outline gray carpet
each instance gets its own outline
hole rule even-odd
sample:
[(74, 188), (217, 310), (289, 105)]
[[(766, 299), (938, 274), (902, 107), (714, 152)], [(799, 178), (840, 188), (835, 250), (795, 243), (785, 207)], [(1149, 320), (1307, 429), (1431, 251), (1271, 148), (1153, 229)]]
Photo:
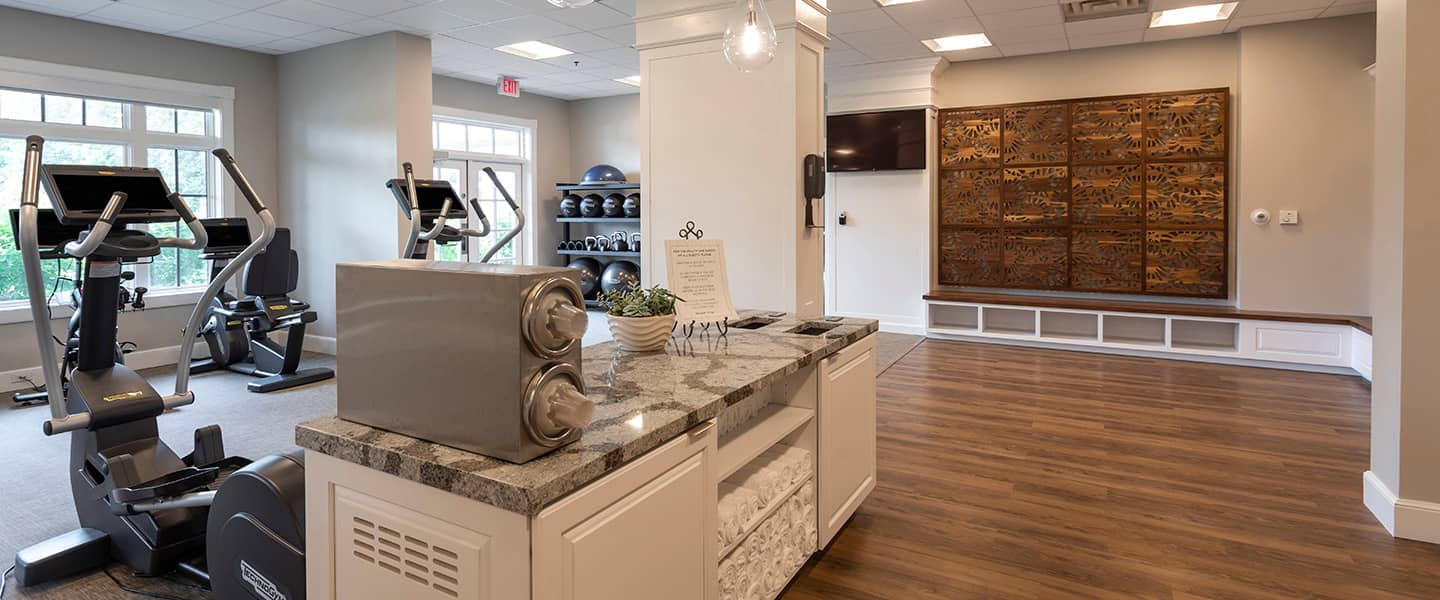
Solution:
[(882, 332), (878, 332), (877, 337), (877, 373), (882, 373), (892, 366), (926, 339), (923, 336)]
[[(227, 454), (253, 457), (293, 448), (293, 426), (301, 421), (335, 412), (335, 380), (267, 394), (249, 394), (244, 385), (253, 378), (223, 371), (191, 377), (191, 387), (197, 399), (194, 405), (170, 412), (159, 419), (162, 438), (181, 455), (190, 452), (194, 428), (217, 423), (223, 430)], [(0, 408), (0, 472), (5, 483), (0, 489), (0, 506), (5, 508), (5, 518), (0, 523), (0, 570), (10, 565), (16, 550), (77, 527), (67, 474), (69, 436), (45, 437), (40, 430), (41, 422), (49, 417), (48, 407)], [(46, 599), (99, 599), (139, 597), (120, 590), (105, 574), (97, 573), (17, 592), (13, 579), (9, 581), (3, 598)], [(129, 586), (184, 598), (208, 598), (205, 593), (163, 579), (137, 580), (123, 566), (112, 565), (109, 571)], [(143, 372), (162, 394), (173, 390), (173, 366)], [(306, 354), (302, 367), (334, 367), (334, 357)]]

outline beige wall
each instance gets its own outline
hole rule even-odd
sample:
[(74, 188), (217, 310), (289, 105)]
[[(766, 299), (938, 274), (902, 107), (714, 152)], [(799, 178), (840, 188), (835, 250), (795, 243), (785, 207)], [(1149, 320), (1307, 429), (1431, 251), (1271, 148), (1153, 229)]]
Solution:
[[(1375, 59), (1375, 18), (1368, 15), (1251, 27), (1240, 32), (1236, 191), (1232, 204), (1237, 241), (1236, 292), (1239, 305), (1250, 309), (1369, 315), (1373, 143), (1375, 82), (1363, 69)], [(1297, 226), (1253, 225), (1247, 217), (1255, 208), (1268, 208), (1277, 220), (1280, 209), (1299, 209), (1302, 222)]]
[(441, 76), (433, 76), (433, 98), (435, 106), (459, 109), (536, 121), (536, 209), (529, 217), (529, 226), (536, 235), (536, 264), (564, 264), (553, 251), (562, 231), (553, 218), (558, 211), (559, 196), (553, 187), (558, 183), (568, 183), (578, 179), (579, 174), (571, 174), (571, 129), (569, 105), (566, 101), (527, 93), (518, 98), (499, 96), (493, 86)]
[(280, 189), (284, 197), (293, 199), (285, 221), (296, 231), (292, 244), (300, 254), (301, 276), (297, 295), (313, 305), (319, 317), (308, 333), (320, 336), (335, 336), (335, 264), (396, 258), (401, 244), (399, 211), (383, 183), (399, 174), (401, 161), (428, 166), (430, 159), (429, 136), (431, 113), (428, 80), (430, 69), (429, 39), (391, 32), (285, 55), (279, 59), (280, 103), (280, 157), (283, 165)]
[(639, 127), (640, 95), (629, 95), (570, 101), (571, 139), (571, 176), (577, 180), (589, 168), (597, 164), (609, 164), (622, 170), (632, 182), (641, 180)]
[[(276, 197), (277, 166), (276, 59), (272, 56), (25, 11), (0, 6), (0, 56), (12, 57), (215, 85), (234, 87), (235, 139), (228, 143), (254, 186), (283, 216), (285, 209), (283, 200)], [(190, 311), (188, 306), (122, 314), (120, 318), (120, 338), (136, 342), (141, 349), (172, 347), (178, 343), (177, 332)], [(38, 363), (38, 354), (30, 323), (0, 325), (0, 372), (33, 367)], [(10, 381), (0, 381), (0, 388), (13, 387)], [(57, 321), (54, 328), (63, 332), (64, 323)]]

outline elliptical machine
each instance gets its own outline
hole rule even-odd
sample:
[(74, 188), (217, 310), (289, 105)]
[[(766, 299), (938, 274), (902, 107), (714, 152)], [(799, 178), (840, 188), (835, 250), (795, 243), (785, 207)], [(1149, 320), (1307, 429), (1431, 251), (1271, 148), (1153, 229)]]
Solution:
[[(386, 185), (400, 206), (403, 214), (410, 221), (410, 232), (399, 258), (430, 260), (430, 243), (445, 244), (457, 242), (470, 238), (482, 238), (490, 234), (490, 223), (476, 199), (470, 199), (470, 206), (481, 224), (480, 230), (447, 226), (447, 220), (463, 221), (468, 217), (463, 204), (449, 182), (444, 180), (416, 180), (411, 162), (402, 164), (404, 175), (403, 179), (390, 179)], [(524, 212), (501, 183), (492, 168), (484, 167), (484, 171), (518, 218), (516, 226), (488, 249), (479, 262), (488, 263), (503, 247), (520, 234), (526, 223)]]
[[(261, 378), (246, 384), (250, 392), (265, 393), (332, 379), (336, 373), (328, 368), (298, 369), (307, 325), (318, 318), (307, 303), (288, 297), (298, 286), (298, 255), (290, 247), (290, 230), (278, 227), (265, 250), (244, 264), (241, 286), (243, 297), (235, 297), (222, 288), (210, 304), (209, 313), (200, 334), (206, 343), (211, 357), (191, 364), (192, 375), (223, 369)], [(201, 257), (211, 261), (211, 279), (220, 277), (225, 266), (234, 261), (251, 242), (248, 224), (243, 218), (201, 220), (211, 242)], [(269, 334), (285, 329), (288, 334), (284, 345), (272, 339)]]
[[(283, 589), (287, 598), (304, 598), (303, 529), (303, 467), (292, 457), (269, 457), (256, 462), (225, 456), (220, 428), (213, 425), (195, 430), (193, 452), (181, 457), (159, 438), (157, 419), (164, 411), (194, 403), (187, 369), (177, 370), (174, 394), (161, 396), (145, 379), (115, 360), (114, 350), (121, 261), (153, 258), (164, 248), (203, 249), (207, 232), (177, 194), (171, 194), (157, 169), (123, 167), (41, 166), (43, 138), (27, 137), (18, 236), (51, 415), (41, 428), (46, 435), (71, 434), (71, 491), (81, 528), (17, 551), (13, 575), (22, 587), (104, 567), (111, 559), (122, 561), (139, 575), (153, 576), (179, 569), (211, 587), (221, 599), (240, 598), (247, 586), (264, 599)], [(77, 357), (68, 388), (62, 386), (48, 319), (37, 232), (38, 192), (42, 177), (60, 222), (89, 228), (62, 248), (64, 255), (83, 260), (83, 315), (80, 321)], [(224, 149), (214, 152), (263, 222), (264, 234), (237, 257), (247, 259), (260, 252), (276, 230), (274, 219)], [(181, 332), (179, 365), (189, 364), (195, 332), (224, 279), (211, 281)], [(157, 239), (148, 233), (124, 228), (129, 223), (167, 222), (182, 219), (195, 237)], [(226, 267), (232, 276), (239, 262)], [(213, 558), (206, 564), (207, 544)]]
[[(74, 367), (78, 358), (79, 334), (83, 301), (83, 280), (77, 271), (82, 261), (74, 260), (77, 270), (74, 277), (56, 276), (56, 286), (61, 281), (71, 281), (72, 288), (67, 295), (72, 313), (68, 321), (65, 337), (55, 339), (56, 343), (63, 346), (63, 367), (61, 373), (62, 396), (69, 384), (68, 374)], [(84, 232), (84, 226), (67, 226), (60, 223), (53, 210), (39, 209), (37, 216), (37, 238), (42, 259), (64, 260), (71, 257), (64, 255), (63, 248), (66, 243), (77, 240)], [(144, 297), (148, 290), (144, 287), (129, 288), (122, 282), (134, 280), (134, 271), (122, 271), (117, 311), (143, 311), (145, 307)], [(24, 406), (42, 404), (48, 402), (48, 393), (42, 386), (35, 391), (14, 393), (12, 398), (15, 403)], [(127, 341), (118, 341), (115, 348), (115, 361), (124, 363), (124, 356), (136, 349), (135, 343)], [(19, 232), (20, 209), (11, 209), (10, 213), (12, 232)], [(15, 237), (16, 249), (19, 250), (19, 238)], [(51, 316), (47, 310), (47, 318)]]

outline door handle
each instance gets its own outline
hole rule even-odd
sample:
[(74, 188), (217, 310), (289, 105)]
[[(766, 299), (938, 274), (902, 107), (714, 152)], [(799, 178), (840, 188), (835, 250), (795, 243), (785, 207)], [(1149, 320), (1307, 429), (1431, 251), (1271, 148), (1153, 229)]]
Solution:
[(843, 211), (838, 214), (838, 224), (844, 226), (842, 225), (847, 225), (848, 220), (848, 216), (847, 212)]

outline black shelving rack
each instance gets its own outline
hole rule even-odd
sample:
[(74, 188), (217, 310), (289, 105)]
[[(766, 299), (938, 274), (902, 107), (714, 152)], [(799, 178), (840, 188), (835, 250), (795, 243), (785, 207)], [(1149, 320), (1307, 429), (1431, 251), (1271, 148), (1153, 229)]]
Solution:
[[(555, 189), (563, 194), (578, 193), (634, 192), (641, 190), (641, 183), (625, 183), (577, 184), (556, 184)], [(575, 224), (637, 224), (642, 221), (639, 217), (558, 217), (554, 219), (562, 225), (562, 235), (564, 240), (573, 240), (571, 228)], [(595, 251), (585, 250), (556, 250), (557, 255), (564, 257), (586, 256), (599, 258), (626, 259), (638, 262), (641, 256), (640, 252)], [(595, 301), (587, 299), (586, 304), (590, 307), (599, 307)]]

